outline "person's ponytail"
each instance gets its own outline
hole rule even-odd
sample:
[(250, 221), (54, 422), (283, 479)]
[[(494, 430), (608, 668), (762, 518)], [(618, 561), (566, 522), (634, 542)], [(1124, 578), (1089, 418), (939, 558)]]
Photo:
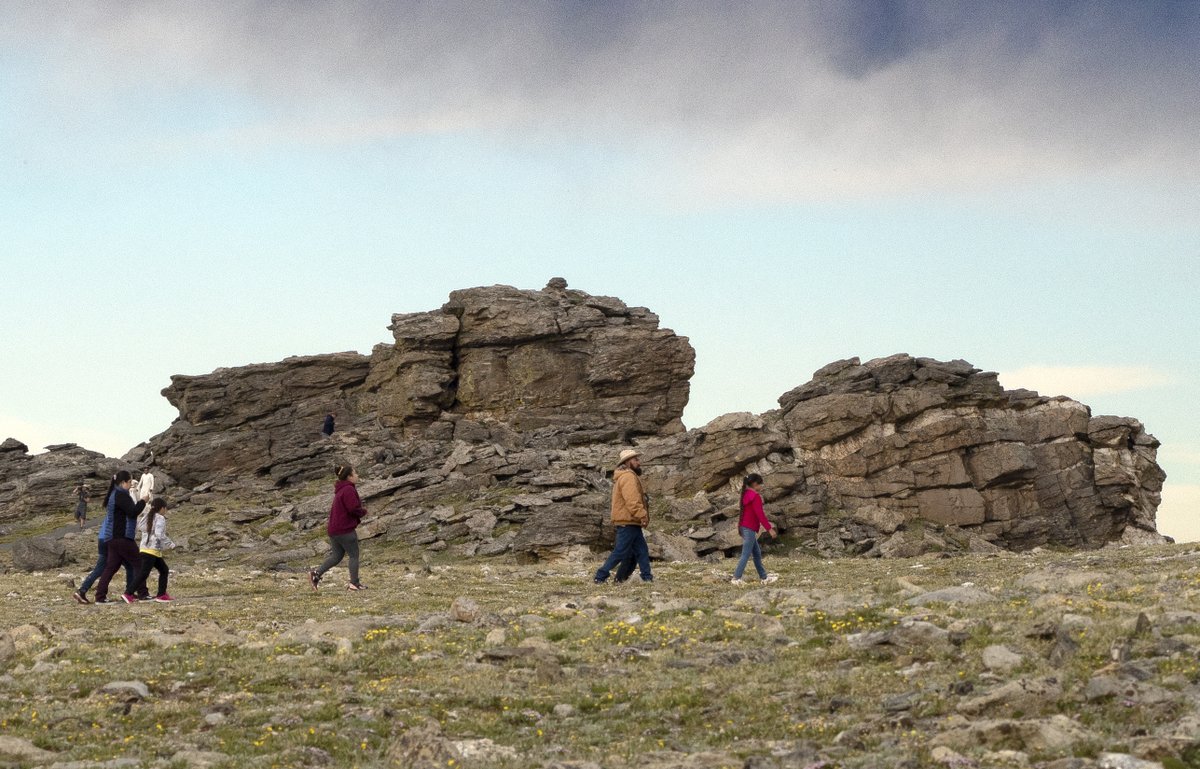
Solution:
[(752, 473), (744, 476), (739, 497), (739, 507), (742, 513), (745, 509), (745, 492), (754, 484), (763, 482), (762, 476), (756, 473)]
[(114, 474), (110, 480), (110, 484), (104, 498), (103, 506), (107, 508), (110, 500), (117, 486), (121, 483), (132, 480), (131, 473), (127, 470), (121, 470)]

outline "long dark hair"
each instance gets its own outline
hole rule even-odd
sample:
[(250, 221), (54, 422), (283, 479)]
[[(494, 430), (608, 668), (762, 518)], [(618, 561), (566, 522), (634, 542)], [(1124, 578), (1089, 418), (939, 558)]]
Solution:
[(112, 476), (109, 486), (104, 498), (104, 507), (107, 508), (109, 502), (117, 486), (121, 483), (132, 480), (132, 474), (127, 470), (120, 470)]
[(157, 497), (150, 503), (147, 515), (146, 526), (147, 541), (150, 542), (149, 538), (153, 533), (153, 523), (157, 513), (168, 506), (166, 502), (162, 497)]
[(347, 464), (343, 465), (338, 465), (335, 469), (335, 474), (338, 480), (342, 481), (346, 480), (354, 473), (354, 469), (352, 465)]
[(745, 504), (744, 499), (746, 490), (750, 488), (754, 483), (763, 483), (763, 477), (756, 473), (751, 473), (744, 477), (739, 498), (739, 507), (744, 511)]

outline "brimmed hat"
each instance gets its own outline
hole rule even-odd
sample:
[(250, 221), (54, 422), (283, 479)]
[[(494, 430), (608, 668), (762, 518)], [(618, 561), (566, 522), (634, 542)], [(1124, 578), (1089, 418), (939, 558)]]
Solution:
[(617, 464), (618, 467), (627, 461), (632, 458), (641, 456), (640, 452), (634, 449), (625, 449), (620, 452)]

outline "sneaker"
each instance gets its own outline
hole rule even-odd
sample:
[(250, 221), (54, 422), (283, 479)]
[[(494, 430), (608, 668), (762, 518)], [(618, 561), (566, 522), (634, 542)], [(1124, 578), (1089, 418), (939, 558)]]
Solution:
[(320, 577), (315, 570), (310, 569), (308, 575), (310, 583), (314, 591), (318, 590), (318, 586), (320, 581)]
[(776, 582), (779, 578), (777, 574), (769, 573), (767, 576), (762, 578), (761, 581), (767, 584)]
[(348, 583), (347, 588), (348, 590), (355, 591), (366, 590), (368, 587), (360, 583)]
[(169, 594), (165, 593), (157, 596), (152, 599), (156, 602), (170, 602), (174, 600)]
[(137, 594), (136, 596), (139, 601), (148, 601), (152, 599), (148, 592), (144, 594)]
[(126, 593), (122, 595), (122, 598), (125, 602), (130, 604), (138, 602), (139, 598), (135, 595)]
[(90, 603), (88, 599), (82, 593), (78, 591), (73, 591), (72, 596), (76, 602), (85, 605)]
[(602, 585), (606, 584), (606, 580), (596, 578), (593, 579), (593, 584), (598, 585)]
[(110, 602), (105, 598), (98, 598), (93, 602), (96, 604), (106, 604)]
[(730, 584), (735, 585), (741, 586), (746, 584), (744, 580), (740, 578), (734, 578), (730, 580)]

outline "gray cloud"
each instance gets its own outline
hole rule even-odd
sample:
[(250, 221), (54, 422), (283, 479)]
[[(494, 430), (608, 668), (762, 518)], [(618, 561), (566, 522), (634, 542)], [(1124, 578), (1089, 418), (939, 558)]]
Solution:
[(1193, 178), (1200, 165), (1195, 82), (1200, 82), (1200, 4), (1171, 2), (1028, 2), (977, 4), (872, 0), (800, 3), (596, 3), (580, 1), (557, 3), (228, 2), (224, 3), (30, 3), (16, 6), (6, 40), (48, 63), (59, 104), (128, 96), (130, 92), (183, 93), (198, 87), (233, 91), (260, 104), (258, 123), (239, 130), (262, 141), (337, 140), (426, 131), (477, 132), (508, 142), (581, 141), (646, 154), (671, 171), (681, 187), (719, 198), (727, 194), (771, 199), (895, 190), (914, 185), (964, 185), (1112, 168)]

